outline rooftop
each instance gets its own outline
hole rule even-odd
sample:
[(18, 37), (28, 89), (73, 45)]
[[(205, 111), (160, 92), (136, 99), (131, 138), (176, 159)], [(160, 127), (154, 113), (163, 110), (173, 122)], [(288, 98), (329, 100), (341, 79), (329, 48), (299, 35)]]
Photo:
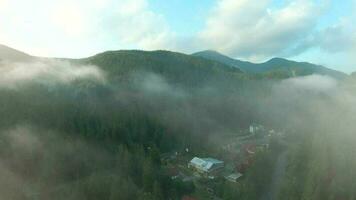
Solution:
[(232, 174), (231, 174), (225, 177), (226, 179), (230, 181), (237, 182), (238, 179), (243, 176), (241, 173), (234, 173)]
[(225, 162), (212, 158), (202, 158), (194, 157), (190, 162), (190, 163), (195, 165), (195, 166), (200, 168), (201, 169), (205, 171), (209, 171), (215, 163), (216, 164), (221, 164)]

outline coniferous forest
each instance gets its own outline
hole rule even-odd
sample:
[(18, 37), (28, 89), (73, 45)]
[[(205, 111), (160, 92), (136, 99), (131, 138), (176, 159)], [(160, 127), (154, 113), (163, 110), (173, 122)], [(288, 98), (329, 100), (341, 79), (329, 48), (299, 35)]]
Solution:
[[(290, 62), (286, 70), (278, 63), (278, 69), (257, 73), (245, 72), (224, 62), (201, 57), (166, 51), (112, 51), (81, 59), (53, 59), (29, 57), (21, 61), (1, 59), (0, 104), (0, 199), (107, 200), (150, 199), (154, 200), (179, 199), (189, 196), (199, 199), (219, 198), (224, 199), (263, 199), (273, 191), (275, 199), (344, 199), (351, 200), (356, 198), (355, 171), (356, 167), (355, 152), (355, 105), (356, 95), (353, 89), (356, 82), (354, 76), (308, 68), (295, 72)], [(267, 149), (253, 152), (247, 168), (243, 170), (243, 178), (236, 183), (229, 182), (222, 176), (212, 180), (205, 178), (189, 181), (183, 178), (172, 178), (169, 166), (179, 167), (181, 173), (189, 174), (186, 167), (190, 159), (196, 156), (214, 157), (235, 164), (236, 154), (223, 150), (230, 137), (243, 137), (252, 123), (262, 124), (269, 129), (278, 130), (282, 135), (272, 134)], [(284, 159), (283, 176), (278, 190), (272, 188), (277, 168), (282, 167), (280, 159)], [(167, 161), (167, 155), (176, 155), (174, 161)], [(255, 134), (255, 141), (265, 137)]]

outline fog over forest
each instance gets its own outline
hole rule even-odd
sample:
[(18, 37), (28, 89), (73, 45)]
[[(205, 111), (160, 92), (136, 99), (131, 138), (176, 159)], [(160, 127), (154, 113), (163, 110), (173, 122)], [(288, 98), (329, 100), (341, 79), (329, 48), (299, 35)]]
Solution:
[[(251, 123), (258, 123), (286, 133), (284, 141), (287, 145), (283, 151), (288, 152), (288, 165), (278, 199), (355, 199), (356, 160), (354, 156), (356, 152), (355, 120), (356, 106), (355, 77), (349, 76), (344, 79), (336, 79), (330, 76), (316, 74), (279, 79), (229, 79), (224, 82), (212, 79), (191, 87), (175, 81), (168, 76), (148, 70), (135, 70), (123, 75), (124, 79), (114, 79), (103, 67), (71, 60), (47, 58), (29, 62), (2, 61), (0, 65), (0, 130), (0, 199), (28, 199), (164, 199), (168, 198), (177, 199), (184, 195), (191, 193), (189, 187), (167, 180), (162, 173), (161, 155), (168, 152), (181, 151), (188, 148), (197, 155), (221, 155), (221, 145), (217, 139), (225, 134), (237, 134), (241, 130), (247, 129)], [(233, 199), (237, 196), (242, 199), (256, 199), (265, 191), (265, 186), (256, 186), (251, 171), (246, 177), (246, 189), (239, 189), (236, 195), (225, 189), (221, 191), (224, 199)], [(256, 167), (252, 170), (262, 170)]]
[(0, 0), (0, 200), (356, 200), (356, 0), (208, 0), (202, 1), (158, 0)]

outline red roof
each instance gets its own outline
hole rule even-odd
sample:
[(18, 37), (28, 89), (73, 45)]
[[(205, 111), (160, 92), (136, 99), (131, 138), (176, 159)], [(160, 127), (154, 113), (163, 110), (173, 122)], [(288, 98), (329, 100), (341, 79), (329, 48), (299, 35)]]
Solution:
[(196, 199), (190, 196), (183, 196), (181, 200), (196, 200)]
[(179, 175), (179, 170), (177, 168), (173, 167), (171, 169), (170, 167), (167, 171), (167, 174), (170, 176), (175, 176)]

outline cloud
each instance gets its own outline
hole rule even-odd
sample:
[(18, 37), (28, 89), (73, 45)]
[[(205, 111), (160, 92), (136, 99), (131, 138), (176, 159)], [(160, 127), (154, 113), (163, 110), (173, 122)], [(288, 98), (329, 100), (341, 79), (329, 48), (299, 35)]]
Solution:
[(319, 36), (317, 40), (319, 40), (318, 44), (321, 46), (319, 47), (325, 50), (325, 51), (333, 53), (336, 52), (348, 51), (354, 48), (355, 48), (356, 42), (356, 35), (354, 32), (356, 31), (351, 24), (353, 22), (346, 20), (341, 20), (340, 22), (336, 24), (326, 28), (319, 33), (318, 36)]
[(141, 72), (136, 72), (130, 76), (133, 78), (133, 84), (140, 92), (140, 93), (151, 97), (158, 98), (167, 97), (180, 99), (186, 97), (186, 92), (181, 89), (177, 87), (172, 86), (165, 78), (157, 74), (148, 72), (149, 73)]
[(108, 8), (112, 7), (118, 9), (113, 11), (109, 14), (104, 17), (103, 22), (103, 29), (109, 30), (110, 34), (114, 36), (114, 40), (119, 41), (122, 45), (129, 46), (133, 44), (136, 47), (151, 50), (166, 46), (173, 34), (170, 30), (167, 23), (164, 18), (160, 15), (155, 13), (149, 9), (147, 0), (122, 0), (120, 1), (113, 1), (108, 4)]
[(172, 34), (165, 19), (160, 15), (155, 13), (149, 8), (147, 0), (84, 0), (72, 1), (68, 0), (58, 1), (60, 0), (48, 1), (43, 0), (25, 1), (20, 0), (8, 1), (2, 0), (0, 3), (0, 17), (2, 25), (0, 28), (0, 42), (8, 45), (35, 54), (33, 55), (64, 57), (78, 57), (87, 56), (109, 48), (116, 49), (138, 48), (149, 49), (154, 49), (158, 47), (166, 46)]
[(49, 17), (50, 17), (51, 22), (55, 24), (58, 29), (66, 35), (72, 37), (78, 37), (84, 34), (88, 31), (89, 27), (87, 20), (86, 22), (86, 17), (82, 10), (80, 9), (80, 5), (79, 5), (72, 3), (64, 2), (66, 3), (62, 4), (55, 8), (53, 8), (52, 12)]
[[(112, 163), (108, 153), (101, 148), (88, 144), (84, 140), (74, 137), (69, 140), (64, 137), (62, 133), (54, 130), (49, 130), (32, 125), (20, 124), (5, 129), (1, 128), (0, 133), (1, 152), (0, 157), (0, 199), (8, 199), (15, 200), (30, 199), (34, 198), (39, 199), (48, 199), (48, 194), (52, 194), (59, 189), (59, 194), (64, 194), (67, 187), (71, 187), (70, 191), (81, 192), (79, 187), (74, 187), (68, 180), (73, 179), (73, 174), (76, 174), (76, 180), (87, 180), (87, 176), (98, 172), (98, 169), (103, 169), (103, 165), (108, 166), (107, 163)], [(55, 197), (67, 199), (70, 197), (62, 197), (56, 193)], [(85, 198), (77, 197), (73, 199), (83, 199)]]
[(324, 93), (332, 91), (337, 89), (338, 84), (337, 80), (334, 79), (328, 76), (316, 75), (311, 75), (309, 76), (299, 77), (287, 79), (282, 81), (275, 89), (284, 91), (284, 92), (289, 91), (297, 92), (302, 91), (306, 91), (316, 93)]
[(4, 10), (6, 7), (8, 3), (8, 0), (0, 0), (0, 10)]
[(2, 139), (6, 141), (10, 146), (12, 148), (17, 150), (15, 151), (21, 151), (26, 152), (35, 150), (39, 149), (43, 146), (42, 145), (38, 137), (36, 137), (31, 133), (35, 130), (31, 130), (31, 128), (24, 126), (18, 126), (14, 128), (10, 130), (9, 130), (2, 135), (0, 135), (4, 137)]
[(246, 0), (239, 1), (229, 0), (220, 0), (217, 6), (208, 19), (205, 28), (200, 34), (201, 39), (206, 43), (209, 48), (216, 49), (236, 57), (242, 57), (252, 59), (263, 59), (267, 57), (281, 55), (285, 54), (294, 49), (296, 45), (312, 32), (322, 11), (322, 6), (317, 5), (310, 1), (299, 0), (289, 2), (280, 8), (272, 8), (272, 4), (270, 0), (263, 0), (256, 4), (255, 2)]
[(341, 70), (348, 72), (352, 72), (352, 70), (355, 70), (356, 64), (356, 60), (354, 55), (356, 54), (356, 29), (353, 23), (356, 19), (355, 14), (350, 16), (346, 16), (338, 19), (333, 23), (328, 24), (327, 26), (323, 27), (316, 31), (315, 31), (307, 37), (291, 52), (290, 56), (297, 56), (297, 60), (306, 60), (326, 66), (333, 67), (334, 69)]
[(76, 65), (66, 61), (62, 61), (53, 59), (48, 59), (44, 60), (41, 60), (30, 63), (20, 63), (7, 62), (5, 61), (0, 63), (0, 88), (15, 89), (20, 86), (35, 83), (48, 85), (55, 84), (67, 84), (77, 80), (89, 79), (95, 81), (101, 82), (101, 83), (105, 82), (105, 75), (100, 69), (95, 66), (89, 65)]
[(262, 0), (257, 4), (252, 1), (242, 0), (238, 1), (230, 0), (219, 0), (215, 7), (207, 18), (205, 27), (199, 34), (197, 40), (199, 41), (198, 46), (207, 49), (215, 49), (231, 56), (257, 62), (263, 61), (272, 57), (285, 57), (299, 60), (312, 62), (331, 67), (335, 69), (346, 71), (350, 71), (355, 68), (356, 64), (355, 56), (356, 52), (356, 31), (353, 23), (356, 19), (356, 15), (345, 12), (341, 15), (335, 13), (335, 9), (351, 6), (351, 11), (356, 9), (355, 1), (348, 1), (342, 6), (336, 2), (327, 0), (315, 1), (298, 0), (292, 1), (284, 1), (277, 6), (275, 1), (267, 0)]
[[(246, 0), (217, 0), (215, 5), (205, 19), (205, 25), (198, 33), (187, 35), (175, 32), (169, 23), (173, 19), (168, 19), (151, 9), (149, 0), (55, 0), (51, 1), (41, 0), (26, 1), (20, 0), (0, 0), (0, 43), (28, 52), (35, 55), (62, 57), (83, 57), (92, 55), (100, 51), (105, 51), (111, 49), (139, 49), (148, 50), (165, 49), (190, 53), (206, 49), (214, 49), (231, 56), (254, 61), (262, 61), (276, 56), (293, 58), (299, 55), (304, 55), (313, 50), (317, 49), (323, 52), (313, 56), (319, 59), (322, 53), (329, 54), (325, 58), (342, 53), (342, 59), (352, 60), (348, 66), (355, 62), (353, 54), (356, 53), (355, 46), (355, 30), (352, 22), (355, 21), (355, 13), (351, 17), (346, 14), (334, 13), (333, 7), (337, 7), (333, 0), (287, 0), (278, 2), (271, 0), (260, 0), (258, 3)], [(305, 56), (298, 60), (316, 61)], [(344, 2), (348, 4), (355, 4), (354, 0)], [(335, 22), (336, 18), (340, 18), (339, 22)], [(351, 10), (356, 10), (355, 5)], [(329, 65), (334, 67), (334, 62)]]
[(347, 52), (355, 50), (356, 40), (355, 28), (353, 25), (353, 20), (350, 16), (341, 18), (335, 23), (325, 27), (317, 31), (315, 31), (302, 41), (295, 50), (301, 49), (301, 53), (309, 48), (319, 48), (324, 51), (328, 53), (334, 53)]

